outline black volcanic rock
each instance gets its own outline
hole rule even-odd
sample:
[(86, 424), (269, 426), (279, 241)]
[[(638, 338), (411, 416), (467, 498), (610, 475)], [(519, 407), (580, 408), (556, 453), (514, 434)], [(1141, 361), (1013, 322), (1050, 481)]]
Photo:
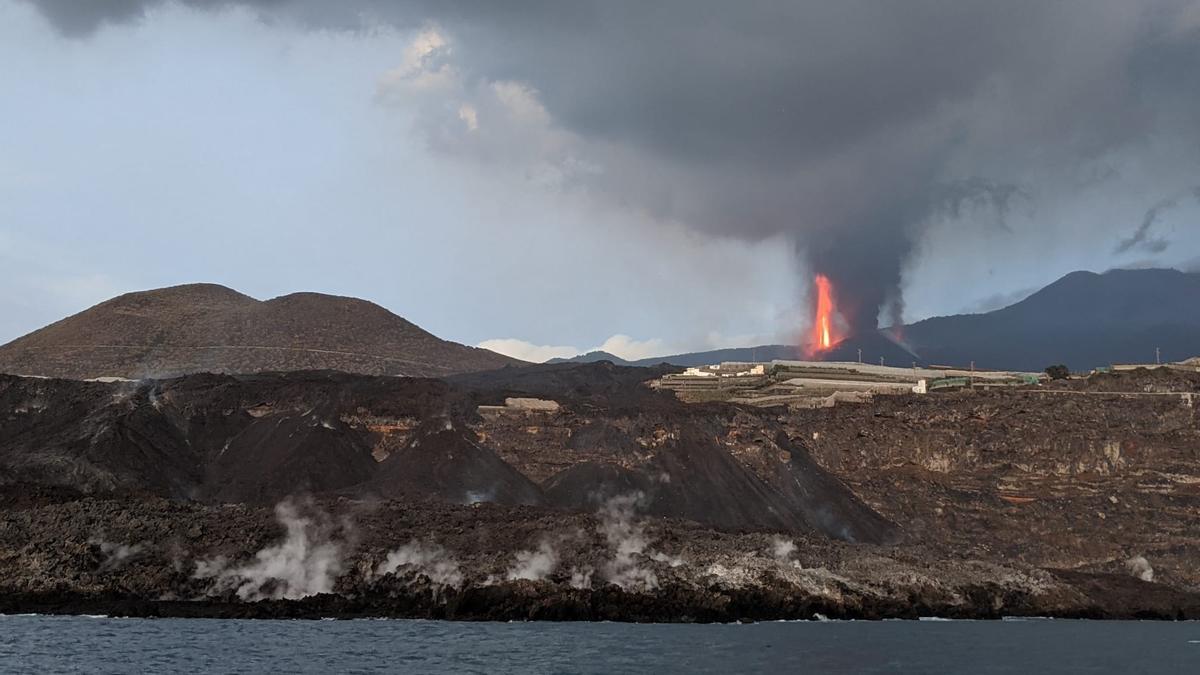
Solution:
[[(268, 504), (296, 494), (531, 505), (545, 504), (595, 511), (595, 495), (617, 496), (611, 477), (616, 466), (634, 476), (626, 487), (645, 488), (647, 513), (688, 519), (723, 528), (816, 532), (858, 540), (883, 541), (891, 527), (794, 447), (777, 447), (774, 416), (738, 415), (732, 406), (691, 406), (643, 384), (663, 371), (597, 363), (530, 366), (462, 376), (450, 383), (432, 379), (357, 376), (330, 371), (242, 375), (194, 375), (169, 380), (107, 383), (0, 376), (0, 485), (32, 485), (94, 494), (134, 492), (207, 502)], [(555, 412), (531, 412), (520, 409), (480, 412), (478, 404), (496, 404), (513, 394), (555, 400), (561, 407)], [(762, 437), (748, 461), (720, 442), (739, 419), (740, 433)], [(545, 482), (547, 475), (578, 465), (561, 480)]]
[[(289, 533), (270, 508), (120, 498), (60, 500), (35, 494), (19, 508), (1, 504), (0, 558), (10, 563), (0, 567), (0, 614), (103, 614), (114, 616), (310, 619), (378, 617), (508, 621), (555, 620), (689, 622), (775, 620), (919, 618), (997, 619), (1015, 616), (1103, 619), (1200, 619), (1200, 594), (1183, 579), (1147, 582), (1112, 569), (1054, 569), (1041, 560), (966, 557), (960, 552), (850, 544), (797, 535), (785, 539), (794, 549), (781, 556), (779, 535), (768, 533), (723, 533), (682, 521), (646, 518), (635, 524), (646, 551), (624, 554), (653, 585), (621, 586), (605, 573), (616, 554), (603, 532), (610, 526), (600, 517), (531, 507), (469, 506), (416, 502), (315, 501), (305, 515), (341, 525), (341, 534), (353, 533), (353, 540), (317, 538), (316, 544), (347, 543), (331, 551), (342, 564), (329, 570), (333, 588), (297, 599), (266, 598), (244, 602), (229, 590), (228, 580), (194, 574), (200, 561), (227, 560), (238, 583), (237, 566), (255, 564), (265, 547), (278, 545)], [(377, 569), (396, 549), (427, 538), (436, 532), (447, 562), (462, 572), (462, 585), (440, 586), (418, 565), (379, 575)], [(507, 579), (514, 558), (548, 535), (557, 543), (559, 566), (540, 580)], [(139, 542), (135, 553), (115, 563), (95, 536), (104, 530), (108, 542)], [(288, 580), (274, 576), (252, 582), (267, 591)]]
[[(227, 580), (193, 574), (199, 563), (223, 558), (235, 566), (254, 564), (265, 547), (276, 545), (289, 533), (271, 509), (125, 498), (58, 500), (34, 497), (24, 506), (0, 510), (0, 558), (11, 564), (0, 566), (0, 613), (300, 619), (375, 617), (509, 621), (550, 620), (707, 622), (711, 621), (916, 618), (923, 616), (989, 620), (1013, 616), (1182, 620), (1200, 618), (1200, 596), (1186, 582), (1152, 583), (1111, 571), (1046, 569), (1029, 561), (964, 559), (961, 554), (856, 545), (803, 536), (788, 539), (795, 551), (779, 556), (779, 536), (769, 533), (724, 533), (669, 519), (643, 519), (636, 524), (647, 551), (626, 554), (654, 584), (652, 588), (616, 584), (604, 575), (614, 555), (601, 517), (529, 507), (465, 506), (419, 502), (316, 501), (305, 511), (308, 517), (342, 524), (341, 534), (353, 533), (353, 543), (332, 551), (342, 564), (330, 570), (333, 589), (297, 599), (265, 598), (248, 602), (229, 591)], [(428, 537), (436, 532), (450, 564), (462, 571), (462, 585), (442, 586), (413, 565), (386, 575), (375, 572), (392, 551)], [(558, 542), (559, 565), (542, 580), (506, 579), (515, 556), (549, 534)], [(102, 529), (111, 541), (140, 542), (135, 553), (115, 563), (95, 535)], [(272, 577), (258, 588), (269, 589), (288, 580)], [(589, 578), (571, 572), (593, 570)]]
[[(999, 618), (1005, 616), (1186, 619), (1200, 617), (1200, 564), (1190, 543), (1200, 529), (1194, 398), (1200, 374), (1159, 368), (1059, 381), (1053, 386), (880, 396), (869, 403), (791, 410), (677, 402), (664, 393), (640, 393), (645, 370), (596, 363), (493, 374), (494, 381), (562, 404), (556, 411), (474, 406), (496, 391), (431, 380), (309, 372), (247, 376), (196, 375), (167, 381), (110, 384), (0, 376), (0, 562), (0, 613), (22, 612), (297, 618), (376, 616), (491, 619), (706, 620), (906, 617)], [(456, 503), (475, 477), (506, 478), (547, 495), (543, 506)], [(386, 574), (379, 570), (401, 547), (426, 546), (462, 575), (462, 584), (438, 585), (432, 563), (414, 560)], [(542, 546), (552, 547), (557, 564), (534, 580), (512, 572)], [(265, 568), (280, 549), (322, 552), (297, 562), (307, 573)], [(291, 483), (319, 492), (274, 510), (265, 495)], [(391, 451), (365, 486), (356, 484), (366, 449)], [(641, 506), (619, 511), (604, 501), (639, 493)], [(605, 400), (642, 397), (645, 406), (615, 412)], [(380, 500), (374, 485), (397, 487), (398, 501)], [(239, 597), (231, 585), (251, 581), (255, 594)]]
[[(814, 532), (840, 540), (879, 543), (892, 541), (896, 535), (895, 527), (856, 499), (847, 489), (815, 464), (805, 449), (778, 435), (776, 441), (787, 455), (787, 461), (764, 463), (770, 469), (761, 477), (713, 441), (723, 429), (697, 420), (679, 430), (678, 442), (670, 443), (648, 461), (636, 464), (633, 468), (610, 462), (581, 462), (553, 477), (545, 484), (548, 502), (576, 510), (596, 510), (613, 498), (637, 494), (639, 511), (652, 515), (686, 519), (728, 529), (746, 528)], [(618, 458), (628, 465), (631, 458)]]
[(447, 409), (447, 386), (436, 380), (354, 377), (333, 372), (242, 376), (197, 375), (162, 381), (104, 383), (0, 376), (0, 408), (5, 416), (0, 427), (0, 484), (24, 483), (65, 487), (88, 493), (128, 491), (207, 501), (272, 502), (291, 494), (337, 490), (364, 482), (377, 471), (368, 434), (351, 428), (341, 419), (351, 401), (370, 405), (378, 414), (406, 418), (431, 416)]
[(587, 364), (563, 363), (501, 368), (497, 370), (449, 376), (445, 379), (456, 387), (472, 392), (480, 404), (502, 404), (505, 398), (511, 396), (529, 396), (554, 399), (567, 398), (578, 400), (584, 399), (613, 411), (638, 410), (676, 404), (673, 398), (664, 398), (641, 384), (681, 369), (668, 366), (655, 368), (623, 366), (601, 361)]
[(404, 447), (393, 453), (380, 465), (379, 470), (369, 485), (369, 489), (384, 497), (431, 497), (444, 501), (467, 504), (482, 502), (519, 505), (535, 505), (543, 502), (541, 489), (498, 456), (493, 450), (482, 445), (471, 430), (458, 427), (449, 419), (434, 418), (423, 423)]

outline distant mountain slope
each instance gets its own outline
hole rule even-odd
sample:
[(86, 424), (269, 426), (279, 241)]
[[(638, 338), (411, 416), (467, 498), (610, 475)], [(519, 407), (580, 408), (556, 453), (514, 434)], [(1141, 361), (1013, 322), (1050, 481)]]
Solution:
[(798, 347), (790, 345), (763, 345), (754, 347), (720, 349), (700, 352), (678, 354), (642, 359), (634, 362), (630, 365), (654, 365), (665, 363), (680, 366), (699, 366), (723, 362), (759, 362), (780, 359), (789, 360), (802, 358), (802, 350)]
[(630, 365), (631, 362), (604, 351), (596, 350), (569, 358), (554, 358), (544, 362), (549, 364), (566, 363), (593, 363), (607, 361), (619, 365)]
[(726, 362), (763, 362), (775, 360), (794, 360), (857, 361), (861, 355), (862, 362), (877, 363), (882, 356), (886, 364), (906, 366), (919, 359), (902, 346), (897, 344), (881, 333), (870, 333), (848, 337), (828, 351), (816, 357), (807, 354), (803, 348), (793, 345), (763, 345), (752, 347), (722, 349), (649, 358), (626, 363), (637, 366), (649, 366), (664, 363), (680, 366), (698, 366)]
[(377, 375), (435, 376), (499, 368), (524, 363), (486, 350), (445, 341), (377, 305), (360, 299), (301, 292), (263, 302), (219, 285), (195, 284), (121, 295), (0, 347), (0, 372), (81, 379), (108, 376), (137, 379), (148, 376), (165, 377), (196, 372), (238, 373), (322, 369)]
[(710, 351), (675, 354), (629, 361), (603, 351), (595, 351), (569, 358), (557, 358), (546, 361), (545, 364), (576, 363), (591, 363), (607, 361), (616, 365), (631, 366), (652, 366), (664, 363), (675, 366), (699, 366), (730, 361), (767, 361), (775, 359), (798, 359), (801, 352), (797, 347), (785, 345), (764, 345), (759, 347), (730, 348)]
[(1113, 270), (1105, 273), (1077, 272), (1067, 275), (1018, 303), (990, 313), (931, 318), (905, 327), (905, 339), (926, 362), (964, 364), (974, 360), (979, 367), (1039, 370), (1052, 363), (1063, 363), (1076, 370), (1127, 362), (1153, 363), (1156, 348), (1160, 348), (1162, 361), (1177, 361), (1200, 354), (1200, 274), (1161, 269)]
[[(1039, 371), (1048, 365), (1062, 363), (1077, 371), (1119, 363), (1153, 363), (1157, 347), (1164, 362), (1182, 360), (1200, 354), (1200, 274), (1164, 269), (1073, 272), (1010, 307), (986, 313), (931, 318), (903, 328), (906, 347), (893, 342), (881, 332), (850, 337), (816, 358), (831, 361), (856, 361), (861, 353), (863, 362), (908, 365), (912, 362), (964, 366), (974, 361), (979, 368)], [(765, 345), (678, 354), (624, 362), (612, 357), (613, 362), (634, 365), (672, 364), (678, 366), (697, 366), (729, 361), (758, 361), (807, 359), (803, 349), (794, 345)], [(568, 360), (594, 361), (598, 352)]]

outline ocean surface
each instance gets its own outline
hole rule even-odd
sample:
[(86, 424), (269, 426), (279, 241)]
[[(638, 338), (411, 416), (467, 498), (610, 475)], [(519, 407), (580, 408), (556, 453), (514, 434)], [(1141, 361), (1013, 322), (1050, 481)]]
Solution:
[(0, 673), (173, 673), (177, 672), (416, 673), (728, 673), (733, 672), (846, 673), (936, 672), (942, 673), (1200, 673), (1200, 623), (1102, 622), (1034, 620), (1004, 621), (779, 622), (738, 625), (642, 625), (611, 623), (465, 623), (391, 620), (293, 621), (191, 619), (117, 619), (98, 617), (0, 616)]

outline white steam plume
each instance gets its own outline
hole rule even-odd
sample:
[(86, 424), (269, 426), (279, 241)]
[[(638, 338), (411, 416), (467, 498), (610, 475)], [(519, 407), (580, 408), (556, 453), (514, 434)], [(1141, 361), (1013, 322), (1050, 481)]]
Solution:
[(679, 556), (674, 556), (658, 551), (651, 551), (649, 557), (654, 561), (666, 564), (673, 568), (683, 565), (685, 562), (683, 558)]
[(138, 555), (144, 549), (141, 544), (130, 545), (99, 540), (91, 540), (90, 543), (97, 544), (104, 558), (100, 566), (100, 570), (105, 571), (119, 569), (130, 559)]
[(797, 547), (794, 541), (782, 537), (776, 536), (772, 541), (772, 555), (779, 563), (787, 563), (795, 552)]
[(658, 579), (654, 572), (639, 565), (638, 558), (643, 556), (648, 546), (642, 525), (634, 519), (635, 507), (645, 498), (641, 491), (610, 498), (600, 510), (601, 523), (598, 528), (614, 551), (614, 558), (603, 566), (602, 573), (605, 579), (625, 590), (636, 590), (649, 591), (658, 588)]
[(558, 563), (558, 555), (549, 541), (543, 540), (536, 550), (526, 550), (516, 553), (516, 561), (513, 567), (507, 573), (507, 580), (520, 580), (541, 581), (554, 571)]
[(276, 518), (287, 529), (283, 543), (263, 549), (256, 554), (254, 562), (241, 567), (227, 568), (225, 557), (197, 562), (195, 578), (217, 578), (217, 589), (235, 588), (239, 598), (249, 601), (268, 599), (297, 599), (331, 591), (343, 568), (343, 543), (331, 538), (329, 528), (324, 518), (303, 516), (291, 501), (283, 501), (275, 507)]
[(377, 574), (381, 576), (393, 573), (402, 568), (407, 567), (427, 577), (435, 586), (459, 588), (463, 582), (463, 575), (456, 560), (444, 547), (432, 542), (422, 542), (414, 539), (407, 544), (389, 553), (386, 560), (378, 566)]
[(594, 571), (591, 567), (586, 567), (582, 568), (573, 568), (569, 583), (570, 587), (577, 589), (590, 589), (592, 585), (592, 578)]
[(196, 568), (192, 576), (196, 579), (204, 579), (219, 578), (226, 569), (228, 565), (228, 560), (226, 556), (220, 555), (213, 558), (197, 560), (195, 564)]
[(1154, 571), (1147, 559), (1143, 556), (1139, 555), (1129, 559), (1126, 563), (1126, 567), (1132, 576), (1146, 582), (1152, 582), (1154, 579)]

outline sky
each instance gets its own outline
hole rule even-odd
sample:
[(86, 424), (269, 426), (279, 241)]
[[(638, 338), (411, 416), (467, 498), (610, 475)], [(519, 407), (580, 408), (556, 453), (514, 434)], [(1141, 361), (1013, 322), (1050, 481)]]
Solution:
[(197, 281), (221, 283), (261, 299), (303, 290), (370, 299), (442, 337), (536, 360), (601, 348), (628, 359), (711, 348), (797, 341), (808, 326), (812, 275), (832, 277), (846, 321), (856, 327), (999, 308), (1074, 270), (1200, 264), (1200, 0), (1013, 2), (707, 2), (394, 1), (0, 0), (0, 343), (121, 293)]

